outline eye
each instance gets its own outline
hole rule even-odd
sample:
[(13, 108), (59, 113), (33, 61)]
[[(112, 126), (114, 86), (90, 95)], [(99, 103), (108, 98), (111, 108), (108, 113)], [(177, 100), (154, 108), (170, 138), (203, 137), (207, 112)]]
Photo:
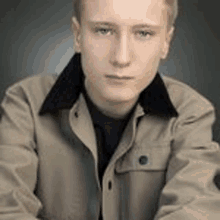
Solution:
[(141, 31), (140, 30), (139, 35), (145, 37), (150, 34), (148, 33), (150, 32), (145, 31)]
[(113, 30), (109, 28), (95, 28), (95, 33), (98, 33), (99, 35), (108, 36), (112, 34), (113, 32)]
[(135, 35), (139, 38), (144, 39), (148, 39), (155, 33), (153, 33), (149, 31), (146, 31), (143, 30), (135, 32)]

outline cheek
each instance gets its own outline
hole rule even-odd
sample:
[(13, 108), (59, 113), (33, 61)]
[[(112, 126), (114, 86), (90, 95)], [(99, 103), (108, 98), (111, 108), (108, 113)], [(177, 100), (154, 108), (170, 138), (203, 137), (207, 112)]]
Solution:
[(111, 42), (110, 41), (106, 39), (104, 40), (96, 39), (96, 38), (92, 36), (92, 34), (85, 33), (84, 38), (83, 36), (81, 44), (82, 50), (83, 53), (84, 51), (84, 55), (87, 56), (93, 57), (101, 61), (103, 59), (109, 54), (111, 46)]
[(155, 59), (159, 59), (161, 58), (162, 44), (157, 42), (149, 42), (151, 43), (147, 43), (142, 45), (138, 47), (138, 51), (135, 51), (142, 56), (138, 56), (143, 59), (141, 60), (144, 62), (148, 61), (146, 62), (152, 61), (152, 63)]
[(143, 78), (147, 77), (150, 77), (150, 75), (154, 74), (157, 70), (158, 69), (161, 58), (161, 46), (158, 44), (154, 44), (153, 43), (146, 45), (146, 44), (141, 46), (143, 47), (139, 48), (137, 46), (138, 50), (136, 50), (136, 52), (138, 55), (137, 57), (136, 55), (137, 62), (134, 63), (134, 69), (138, 70), (136, 71), (142, 74), (139, 76)]

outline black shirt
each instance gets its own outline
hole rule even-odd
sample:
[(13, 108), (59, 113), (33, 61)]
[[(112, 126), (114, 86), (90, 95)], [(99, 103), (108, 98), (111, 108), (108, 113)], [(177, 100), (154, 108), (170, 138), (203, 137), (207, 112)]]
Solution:
[(108, 164), (118, 145), (124, 130), (131, 115), (133, 111), (133, 109), (126, 117), (122, 119), (115, 119), (107, 116), (102, 113), (91, 100), (88, 95), (84, 89), (83, 91), (88, 107), (93, 123), (95, 129), (98, 151), (98, 159), (99, 177), (101, 187), (102, 185), (102, 180), (104, 173), (105, 170)]

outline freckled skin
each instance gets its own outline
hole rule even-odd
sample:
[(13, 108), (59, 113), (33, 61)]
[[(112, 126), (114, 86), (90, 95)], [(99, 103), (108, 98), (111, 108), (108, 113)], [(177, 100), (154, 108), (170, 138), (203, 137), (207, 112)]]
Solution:
[(86, 77), (85, 84), (86, 89), (91, 99), (103, 113), (113, 117), (120, 118), (124, 117), (134, 105), (138, 98), (140, 93), (148, 86), (153, 79), (158, 69), (161, 58), (166, 58), (173, 29), (167, 30), (167, 9), (163, 0), (83, 0), (84, 8), (81, 19), (81, 25), (77, 22), (76, 18), (73, 18), (73, 25), (75, 37), (75, 51), (82, 53), (82, 66)]

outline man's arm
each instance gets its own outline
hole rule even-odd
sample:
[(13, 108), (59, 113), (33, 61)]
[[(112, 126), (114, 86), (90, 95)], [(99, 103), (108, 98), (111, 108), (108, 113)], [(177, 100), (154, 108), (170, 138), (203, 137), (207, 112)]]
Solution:
[(16, 86), (18, 87), (13, 87), (7, 91), (1, 106), (0, 135), (0, 219), (9, 220), (36, 220), (37, 213), (41, 207), (41, 203), (35, 196), (33, 192), (36, 186), (37, 176), (38, 159), (35, 152), (34, 129), (34, 123), (31, 110), (28, 99), (25, 94), (25, 92), (22, 87)]
[(211, 104), (204, 100), (196, 97), (189, 99), (179, 107), (179, 111), (180, 115), (173, 128), (174, 140), (172, 146), (172, 154), (169, 163), (166, 178), (166, 184), (161, 194), (159, 210), (155, 218), (155, 220), (205, 220), (215, 220), (220, 219), (220, 191), (215, 184), (214, 181), (215, 176), (220, 173), (220, 156), (219, 147), (217, 143), (212, 142), (212, 126), (215, 117), (214, 110)]

